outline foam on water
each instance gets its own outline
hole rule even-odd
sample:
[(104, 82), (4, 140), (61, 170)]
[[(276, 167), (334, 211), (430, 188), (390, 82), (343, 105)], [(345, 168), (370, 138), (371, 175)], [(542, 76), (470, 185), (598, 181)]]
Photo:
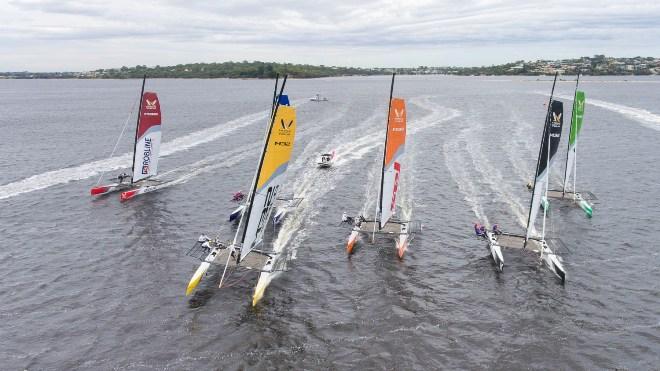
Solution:
[[(4, 199), (27, 193), (70, 182), (90, 178), (101, 173), (131, 167), (132, 153), (126, 153), (121, 155), (102, 160), (95, 161), (76, 166), (46, 172), (4, 185), (0, 187), (0, 199)], [(205, 129), (180, 137), (169, 142), (163, 143), (160, 157), (165, 157), (224, 137), (239, 129), (266, 119), (268, 113), (264, 111), (248, 115)]]
[[(246, 303), (256, 282), (254, 274), (234, 278), (234, 289), (217, 291), (218, 268), (190, 300), (182, 295), (186, 282), (199, 263), (184, 256), (197, 229), (218, 222), (218, 206), (232, 205), (226, 196), (251, 180), (262, 140), (266, 120), (167, 159), (163, 171), (186, 165), (166, 176), (175, 178), (205, 171), (234, 155), (248, 157), (229, 168), (213, 171), (161, 194), (122, 204), (113, 199), (90, 200), (78, 193), (97, 177), (7, 199), (1, 233), (5, 241), (0, 257), (5, 298), (0, 305), (0, 358), (7, 369), (146, 368), (166, 369), (245, 368), (480, 369), (495, 362), (503, 368), (623, 369), (654, 369), (658, 358), (659, 255), (653, 245), (659, 233), (649, 226), (660, 211), (648, 205), (648, 194), (658, 191), (657, 172), (644, 161), (657, 159), (655, 135), (624, 137), (627, 129), (649, 130), (628, 117), (590, 105), (608, 132), (592, 133), (581, 144), (584, 154), (590, 153), (589, 166), (580, 167), (582, 176), (597, 195), (598, 216), (588, 220), (579, 209), (557, 204), (548, 223), (567, 247), (564, 263), (570, 278), (564, 286), (532, 256), (509, 253), (505, 273), (495, 270), (482, 242), (463, 230), (475, 218), (461, 186), (472, 187), (488, 217), (508, 228), (517, 226), (508, 205), (494, 195), (467, 150), (469, 140), (478, 142), (477, 149), (504, 175), (503, 187), (528, 207), (529, 195), (519, 177), (530, 177), (538, 150), (545, 98), (529, 94), (531, 84), (519, 77), (508, 83), (491, 83), (487, 77), (402, 76), (401, 80), (409, 94), (410, 131), (431, 113), (416, 105), (435, 102), (461, 110), (463, 116), (412, 135), (407, 143), (402, 193), (412, 183), (412, 217), (423, 215), (428, 224), (423, 237), (412, 241), (413, 254), (401, 262), (385, 250), (363, 250), (360, 258), (346, 259), (341, 245), (350, 232), (338, 226), (341, 212), (358, 212), (363, 205), (369, 168), (374, 167), (374, 184), (379, 176), (386, 108), (380, 103), (390, 79), (382, 77), (296, 80), (295, 88), (309, 93), (321, 91), (340, 105), (348, 101), (350, 115), (297, 143), (286, 183), (289, 192), (316, 173), (306, 171), (318, 154), (358, 140), (371, 146), (365, 135), (380, 137), (369, 152), (340, 164), (350, 152), (339, 153), (340, 165), (315, 172), (339, 178), (305, 186), (310, 203), (290, 215), (282, 229), (285, 251), (305, 264), (268, 278), (277, 287), (257, 309)], [(35, 83), (54, 107), (63, 102), (62, 116), (52, 111), (52, 126), (40, 128), (44, 135), (61, 136), (54, 149), (67, 142), (80, 143), (91, 154), (95, 146), (69, 123), (97, 113), (97, 107), (113, 97), (89, 95), (87, 104), (67, 106), (60, 93), (84, 87), (89, 93), (123, 86), (123, 81), (1, 81), (3, 91), (19, 98), (2, 105), (12, 113), (31, 106), (19, 97), (33, 95)], [(178, 137), (204, 128), (194, 122), (212, 122), (215, 113), (197, 109), (226, 100), (225, 87), (237, 87), (230, 97), (237, 102), (260, 86), (271, 86), (263, 81), (172, 79), (158, 82), (181, 121)], [(601, 99), (656, 111), (648, 97), (660, 91), (660, 84), (621, 85), (599, 91)], [(303, 136), (333, 113), (328, 103), (301, 108), (299, 133)], [(53, 160), (53, 170), (76, 163), (74, 149), (56, 153), (44, 148), (34, 152), (29, 164)], [(24, 128), (9, 121), (6, 154), (26, 148), (19, 139)], [(238, 147), (223, 143), (244, 133), (254, 140), (240, 140), (247, 154), (230, 151)], [(238, 104), (231, 111), (234, 118), (259, 111), (251, 104)], [(41, 172), (30, 166), (7, 178), (9, 183)], [(482, 120), (484, 129), (476, 133), (460, 130)], [(199, 200), (206, 195), (222, 195), (223, 201)], [(7, 157), (2, 165), (14, 173), (14, 162)], [(104, 129), (103, 122), (90, 122), (89, 130)], [(379, 118), (368, 125), (363, 122), (376, 110)], [(327, 194), (316, 196), (316, 187), (328, 187)], [(423, 95), (436, 91), (438, 96), (425, 102)], [(235, 228), (231, 223), (222, 223), (221, 232)], [(73, 129), (68, 140), (60, 128)], [(600, 177), (618, 179), (614, 182), (595, 181)], [(518, 113), (526, 122), (513, 123)], [(649, 192), (626, 192), (636, 187)], [(31, 258), (37, 252), (46, 259)], [(277, 229), (268, 242), (278, 238)]]
[(473, 211), (478, 221), (490, 226), (488, 218), (479, 199), (480, 192), (477, 190), (477, 186), (473, 179), (475, 179), (471, 171), (473, 167), (473, 161), (471, 157), (464, 154), (462, 150), (467, 144), (464, 133), (465, 130), (461, 130), (460, 134), (445, 143), (443, 147), (443, 153), (446, 165), (452, 177), (456, 183), (465, 200)]
[[(70, 182), (89, 178), (101, 173), (131, 167), (132, 153), (126, 153), (121, 155), (102, 160), (95, 161), (75, 166), (46, 172), (34, 175), (21, 180), (0, 186), (0, 200)], [(205, 144), (226, 136), (238, 130), (259, 122), (265, 122), (268, 116), (268, 111), (261, 111), (240, 117), (236, 119), (188, 134), (162, 144), (160, 157), (164, 157)], [(297, 106), (305, 104), (306, 100), (299, 99), (291, 103)]]
[[(352, 143), (358, 141), (363, 138), (348, 142), (344, 139), (353, 136), (357, 133), (364, 132), (373, 124), (378, 115), (375, 111), (371, 116), (354, 127), (344, 130), (334, 137), (328, 145), (324, 145), (320, 140), (312, 139), (306, 146), (302, 153), (290, 167), (290, 176), (293, 177), (296, 172), (303, 172), (295, 175), (296, 180), (294, 192), (294, 196), (304, 198), (294, 212), (289, 214), (281, 226), (273, 246), (275, 251), (281, 252), (288, 247), (292, 251), (296, 250), (298, 246), (288, 246), (295, 232), (300, 230), (304, 222), (317, 214), (316, 201), (324, 195), (344, 176), (336, 170), (350, 161), (349, 157), (343, 155), (349, 148), (353, 148)], [(330, 170), (321, 170), (316, 167), (315, 162), (316, 158), (310, 155), (318, 153), (321, 146), (335, 149), (336, 160)], [(345, 115), (337, 115), (325, 124), (341, 119)], [(327, 127), (330, 125), (320, 125), (320, 127)]]
[[(345, 169), (349, 168), (352, 162), (362, 159), (366, 154), (378, 147), (382, 147), (382, 136), (370, 134), (363, 135), (356, 137), (357, 133), (369, 133), (369, 129), (379, 120), (385, 120), (384, 116), (379, 108), (368, 118), (353, 128), (347, 129), (336, 135), (328, 147), (335, 149), (337, 158), (329, 172), (320, 170), (314, 165), (313, 160), (306, 156), (300, 156), (291, 169), (302, 169), (302, 174), (296, 176), (296, 187), (293, 195), (304, 198), (295, 211), (288, 216), (282, 224), (273, 245), (274, 251), (281, 253), (282, 258), (294, 259), (306, 232), (304, 225), (318, 215), (317, 201), (344, 178), (349, 173)], [(430, 105), (429, 96), (423, 101), (431, 112), (419, 119), (409, 121), (410, 133), (415, 133), (435, 126), (460, 115), (459, 111), (439, 106)], [(367, 196), (361, 214), (368, 215), (367, 207), (374, 207), (376, 197), (375, 193), (378, 188), (376, 182), (382, 158), (376, 156), (368, 171), (365, 184)], [(408, 196), (404, 196), (404, 214), (409, 216), (412, 212), (412, 196), (413, 186), (411, 181), (407, 192)], [(318, 152), (321, 142), (312, 139), (303, 151), (303, 155)], [(262, 275), (257, 285), (259, 290), (264, 290), (277, 275)], [(334, 221), (333, 216), (328, 216), (324, 221)], [(441, 112), (451, 112), (451, 114), (442, 116)], [(349, 142), (345, 138), (353, 138)], [(407, 154), (409, 159), (413, 154)], [(297, 236), (292, 242), (293, 235)]]
[[(199, 175), (208, 173), (218, 169), (231, 167), (253, 155), (263, 147), (263, 143), (258, 142), (250, 145), (233, 150), (221, 152), (207, 157), (194, 163), (181, 166), (159, 175), (156, 179), (161, 179), (168, 182), (160, 188), (167, 188), (171, 186), (182, 184)], [(303, 129), (296, 135), (299, 141), (303, 138), (319, 131), (328, 124), (340, 119), (346, 112), (346, 107), (325, 120), (318, 125), (310, 129)], [(299, 156), (305, 158), (309, 158), (309, 153), (305, 151)], [(290, 165), (289, 170), (295, 169), (296, 163)], [(172, 180), (166, 180), (173, 176), (177, 176)], [(316, 138), (311, 140), (316, 143)], [(307, 145), (306, 150), (311, 147)]]
[[(470, 120), (466, 126), (460, 128), (459, 134), (447, 141), (443, 147), (444, 157), (451, 174), (479, 222), (490, 225), (488, 217), (483, 205), (491, 203), (495, 200), (504, 202), (509, 206), (511, 211), (517, 219), (519, 224), (523, 226), (526, 224), (526, 215), (525, 208), (516, 197), (502, 185), (506, 183), (502, 173), (485, 152), (485, 141), (489, 137), (483, 138), (479, 134), (484, 132), (483, 122), (479, 120)], [(519, 161), (510, 151), (506, 150), (514, 169)], [(481, 184), (489, 189), (482, 189)]]
[[(592, 105), (601, 108), (620, 114), (648, 128), (658, 131), (660, 131), (660, 115), (656, 114), (644, 109), (618, 104), (600, 100), (594, 99), (587, 97), (586, 102), (588, 105)], [(571, 102), (574, 98), (571, 96), (556, 94), (557, 97)], [(541, 94), (541, 92), (537, 92), (537, 94)]]

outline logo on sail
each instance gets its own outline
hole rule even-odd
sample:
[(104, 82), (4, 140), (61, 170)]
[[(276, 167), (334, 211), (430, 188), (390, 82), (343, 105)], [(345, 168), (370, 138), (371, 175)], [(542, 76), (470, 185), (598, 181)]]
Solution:
[(281, 123), (282, 129), (288, 129), (292, 126), (293, 122), (293, 120), (290, 120), (288, 124), (286, 123), (285, 123), (284, 119), (281, 119)]
[(405, 113), (405, 108), (400, 109), (396, 109), (395, 107), (394, 111), (395, 117), (394, 116), (395, 122), (399, 123), (403, 121)]
[(144, 141), (143, 161), (142, 168), (142, 174), (146, 175), (149, 174), (151, 158), (152, 150), (152, 139), (150, 138), (145, 138)]
[(562, 115), (561, 111), (560, 113), (553, 112), (552, 115), (553, 123), (559, 123), (561, 120)]
[[(156, 99), (151, 100), (147, 99), (145, 99), (145, 104), (144, 111), (141, 113), (145, 116), (159, 116), (160, 113), (158, 112), (157, 105), (158, 100)], [(147, 111), (157, 111), (155, 112), (145, 112)]]

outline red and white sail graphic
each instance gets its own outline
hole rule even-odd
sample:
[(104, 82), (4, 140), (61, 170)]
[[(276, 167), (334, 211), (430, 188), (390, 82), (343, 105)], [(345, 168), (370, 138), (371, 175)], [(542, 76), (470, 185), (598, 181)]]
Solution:
[(145, 92), (143, 95), (136, 137), (135, 156), (133, 167), (133, 176), (132, 181), (135, 182), (157, 174), (158, 158), (161, 139), (161, 113), (159, 101), (156, 93), (152, 92)]

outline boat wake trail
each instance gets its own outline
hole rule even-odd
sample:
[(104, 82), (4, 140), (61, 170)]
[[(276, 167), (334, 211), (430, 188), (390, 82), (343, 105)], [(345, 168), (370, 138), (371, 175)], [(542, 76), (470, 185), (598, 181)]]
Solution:
[[(648, 128), (658, 131), (660, 131), (660, 115), (656, 114), (644, 109), (627, 106), (608, 102), (587, 97), (586, 101), (587, 105), (591, 105), (611, 111), (622, 115)], [(556, 95), (560, 98), (569, 101), (573, 100), (573, 96), (561, 95)]]
[[(308, 223), (312, 224), (311, 220), (318, 214), (317, 201), (333, 188), (345, 174), (337, 170), (352, 160), (349, 151), (356, 149), (366, 136), (358, 138), (352, 142), (346, 143), (345, 138), (361, 133), (367, 132), (381, 115), (375, 113), (355, 127), (341, 131), (328, 145), (319, 140), (314, 139), (309, 142), (302, 153), (290, 168), (292, 176), (296, 178), (294, 196), (303, 198), (296, 211), (288, 216), (283, 223), (273, 244), (274, 251), (280, 253), (286, 250), (288, 258), (295, 258), (297, 254), (297, 249), (304, 239), (305, 231), (303, 224)], [(332, 169), (324, 170), (315, 167), (315, 155), (325, 146), (335, 149), (336, 160)]]
[[(319, 212), (318, 201), (354, 170), (349, 164), (361, 159), (368, 153), (383, 145), (383, 135), (374, 135), (375, 131), (384, 134), (381, 126), (377, 125), (385, 120), (385, 116), (379, 107), (372, 115), (356, 126), (342, 131), (328, 144), (318, 140), (313, 140), (309, 142), (303, 151), (304, 156), (300, 156), (291, 168), (299, 171), (291, 173), (296, 180), (294, 192), (295, 197), (303, 197), (299, 206), (284, 221), (273, 244), (273, 250), (281, 254), (281, 259), (292, 260), (297, 257), (297, 251), (304, 241), (307, 233), (306, 227), (316, 225), (315, 219)], [(460, 115), (459, 111), (431, 105), (428, 97), (422, 100), (423, 104), (427, 104), (431, 113), (417, 120), (412, 120), (409, 125), (413, 133), (435, 126)], [(314, 166), (314, 157), (309, 155), (328, 148), (334, 148), (336, 152), (336, 160), (332, 168), (326, 171), (318, 169)], [(375, 183), (378, 179), (378, 168), (382, 159), (376, 156), (373, 162), (373, 166), (369, 166), (366, 184)], [(270, 275), (266, 282), (259, 286), (264, 289), (277, 275)], [(375, 192), (376, 186), (366, 188), (366, 192)], [(367, 197), (373, 207), (375, 197)], [(276, 266), (285, 266), (286, 262), (276, 263)], [(363, 207), (363, 215), (366, 211), (368, 201)], [(353, 138), (347, 142), (345, 138)]]
[[(0, 186), (0, 200), (70, 182), (89, 178), (104, 172), (131, 167), (132, 153), (127, 153), (121, 155), (72, 167), (45, 172), (14, 182)], [(235, 131), (258, 122), (266, 120), (268, 111), (260, 112), (240, 117), (234, 120), (192, 133), (162, 144), (161, 151), (161, 157), (170, 155), (202, 145), (226, 136)]]
[[(228, 151), (209, 156), (197, 162), (183, 166), (181, 166), (159, 175), (154, 179), (162, 180), (164, 183), (161, 188), (168, 188), (168, 187), (185, 183), (191, 179), (202, 174), (208, 173), (221, 168), (229, 168), (241, 162), (250, 156), (255, 154), (261, 147), (260, 143), (246, 146), (239, 149)], [(171, 180), (166, 180), (169, 178), (175, 178)]]
[(457, 109), (440, 106), (436, 103), (433, 102), (434, 96), (422, 96), (410, 99), (410, 103), (431, 112), (428, 115), (424, 116), (418, 120), (411, 120), (408, 127), (407, 134), (413, 135), (420, 131), (434, 127), (440, 124), (455, 119), (463, 114)]
[[(406, 143), (406, 149), (404, 163), (408, 170), (403, 171), (405, 180), (401, 190), (401, 196), (399, 204), (401, 209), (401, 216), (408, 221), (412, 215), (413, 208), (414, 178), (413, 162), (414, 160), (414, 138), (416, 133), (433, 127), (461, 116), (461, 112), (456, 109), (441, 106), (433, 102), (433, 96), (421, 96), (410, 99), (410, 103), (430, 112), (430, 113), (418, 119), (410, 120), (407, 130)], [(367, 196), (363, 205), (362, 210), (362, 215), (368, 215), (371, 210), (375, 209), (376, 197), (375, 192), (381, 187), (378, 183), (380, 174), (379, 174), (382, 158), (377, 157), (376, 160), (369, 169), (369, 176), (368, 180), (365, 184), (365, 192)], [(375, 148), (382, 146), (384, 133), (383, 136), (371, 136), (364, 138), (366, 142), (364, 148), (353, 157), (360, 158)]]
[[(443, 151), (447, 167), (455, 180), (465, 200), (470, 206), (475, 215), (480, 222), (490, 225), (489, 219), (482, 205), (491, 203), (495, 200), (500, 200), (507, 204), (516, 217), (520, 226), (526, 223), (525, 209), (518, 199), (506, 187), (506, 180), (499, 169), (488, 156), (484, 147), (484, 139), (478, 135), (484, 132), (482, 121), (478, 119), (460, 129), (459, 133), (443, 145)], [(488, 190), (480, 189), (485, 186)], [(515, 163), (515, 158), (510, 160)]]
[[(229, 168), (245, 160), (251, 156), (257, 156), (262, 146), (262, 143), (256, 143), (240, 148), (215, 154), (193, 163), (181, 166), (161, 174), (154, 178), (166, 182), (159, 188), (163, 189), (168, 187), (182, 184), (197, 176), (208, 173), (223, 168)], [(342, 118), (346, 112), (346, 106), (336, 114), (319, 122), (317, 126), (301, 131), (298, 135), (298, 141), (328, 126), (333, 122)], [(308, 158), (310, 154), (306, 150), (311, 147), (308, 145), (300, 157), (304, 158)], [(295, 171), (296, 163), (288, 169)], [(317, 139), (312, 139), (312, 142), (316, 143)]]
[(464, 197), (464, 199), (470, 206), (478, 220), (490, 226), (490, 224), (479, 197), (481, 193), (477, 190), (477, 186), (473, 181), (474, 178), (473, 169), (474, 160), (463, 154), (463, 149), (467, 147), (467, 141), (465, 137), (465, 129), (451, 140), (445, 143), (443, 147), (443, 152), (446, 164), (452, 177), (455, 181)]
[(520, 180), (525, 183), (531, 179), (530, 168), (523, 166), (526, 162), (519, 159), (526, 158), (533, 159), (536, 155), (532, 147), (536, 144), (532, 139), (536, 136), (532, 135), (533, 126), (528, 122), (524, 122), (517, 110), (512, 112), (513, 131), (511, 135), (511, 145), (506, 145), (502, 146), (506, 154), (512, 165), (513, 171)]

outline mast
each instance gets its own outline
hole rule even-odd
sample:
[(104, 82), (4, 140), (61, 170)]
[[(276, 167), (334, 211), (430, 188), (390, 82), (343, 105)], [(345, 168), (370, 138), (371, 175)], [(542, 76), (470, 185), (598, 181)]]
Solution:
[[(388, 109), (386, 131), (386, 135), (381, 168), (380, 189), (377, 204), (376, 214), (374, 218), (374, 227), (372, 235), (372, 243), (375, 239), (376, 223), (380, 224), (379, 218), (382, 213), (382, 198), (383, 188), (384, 172), (386, 156), (390, 115), (392, 98), (393, 94), (393, 89), (396, 72), (392, 72), (392, 76), (390, 92), (388, 104)], [(380, 225), (378, 227), (380, 230)]]
[[(265, 157), (266, 151), (271, 134), (277, 112), (279, 108), (279, 100), (278, 98), (275, 105), (270, 119), (270, 123), (261, 154), (259, 163), (248, 199), (247, 209), (244, 212), (240, 222), (242, 222), (245, 217), (245, 223), (240, 223), (243, 224), (248, 225), (253, 204), (253, 200), (257, 186), (257, 178), (261, 168), (262, 168)], [(282, 95), (287, 79), (288, 75), (285, 75), (282, 83), (278, 97)], [(247, 232), (247, 228), (244, 228), (241, 238), (241, 243), (245, 240), (245, 236)], [(237, 260), (237, 264), (240, 263), (240, 252), (236, 259)], [(234, 244), (236, 244), (236, 238), (240, 232), (240, 228), (236, 234)]]
[[(279, 77), (279, 73), (277, 73), (276, 78), (275, 85), (273, 93), (273, 101), (271, 105), (271, 119), (274, 117), (275, 101), (277, 97), (277, 92)], [(233, 241), (233, 245), (236, 245), (238, 238), (238, 236), (244, 223), (243, 222), (243, 215), (245, 215), (245, 209), (240, 219), (239, 220), (239, 224)], [(258, 170), (253, 178), (253, 181), (250, 187), (250, 189), (254, 188), (257, 180), (258, 174)], [(252, 194), (248, 194), (248, 199), (246, 205), (251, 204)], [(267, 144), (267, 136), (265, 142)], [(268, 130), (265, 134), (268, 135)]]
[[(547, 133), (548, 146), (547, 155), (547, 161), (546, 170), (547, 172), (545, 184), (544, 196), (547, 201), (547, 195), (550, 176), (550, 151), (551, 153), (550, 146), (551, 146), (550, 142), (551, 138), (550, 135), (551, 131), (546, 129)], [(545, 242), (545, 232), (547, 211), (547, 207), (543, 207), (543, 218), (541, 238), (542, 240), (542, 244), (540, 255), (540, 261), (542, 261), (545, 248), (543, 245)]]
[[(543, 145), (540, 145), (538, 158), (536, 168), (534, 175), (534, 185), (532, 189), (532, 196), (530, 201), (530, 205), (527, 223), (526, 227), (525, 240), (525, 246), (528, 240), (527, 235), (531, 219), (532, 209), (533, 205), (534, 193), (536, 186), (537, 175), (540, 164), (542, 152)], [(542, 144), (547, 133), (549, 135), (548, 130), (549, 122), (550, 122), (549, 118), (552, 111), (552, 100), (558, 74), (556, 71), (554, 78), (552, 89), (548, 104), (544, 126), (544, 130), (542, 136)]]
[[(547, 179), (545, 182), (544, 196), (547, 200), (547, 195), (549, 183), (551, 166), (550, 165), (551, 142), (551, 130), (547, 130), (547, 137), (548, 144), (547, 157), (546, 159), (547, 163), (546, 168), (547, 166)], [(547, 207), (544, 207), (543, 219), (542, 230), (542, 238), (544, 241), (545, 235), (545, 231), (547, 211)]]
[[(143, 76), (143, 80), (141, 89), (139, 106), (138, 111), (135, 134), (134, 145), (133, 157), (131, 174), (134, 174), (136, 151), (138, 136), (141, 113), (143, 100), (144, 90), (146, 78), (146, 72)], [(133, 178), (131, 175), (131, 184), (133, 184)]]
[(277, 90), (279, 78), (279, 73), (277, 73), (276, 76), (275, 87), (273, 93), (273, 98), (271, 106), (271, 116), (273, 116), (276, 103), (276, 100), (278, 100), (277, 94)]
[[(569, 154), (571, 147), (570, 139), (574, 129), (573, 121), (576, 119), (572, 116), (576, 113), (577, 93), (579, 82), (580, 74), (578, 71), (575, 88), (573, 104), (572, 110), (571, 123), (569, 134), (569, 139), (567, 142), (567, 148), (566, 163), (564, 179), (562, 190), (562, 199), (565, 195), (566, 189), (566, 180), (568, 172), (569, 160)], [(574, 183), (574, 187), (573, 191), (575, 192), (575, 181)], [(577, 136), (576, 138), (576, 144), (577, 142)], [(574, 174), (574, 180), (576, 175)]]

